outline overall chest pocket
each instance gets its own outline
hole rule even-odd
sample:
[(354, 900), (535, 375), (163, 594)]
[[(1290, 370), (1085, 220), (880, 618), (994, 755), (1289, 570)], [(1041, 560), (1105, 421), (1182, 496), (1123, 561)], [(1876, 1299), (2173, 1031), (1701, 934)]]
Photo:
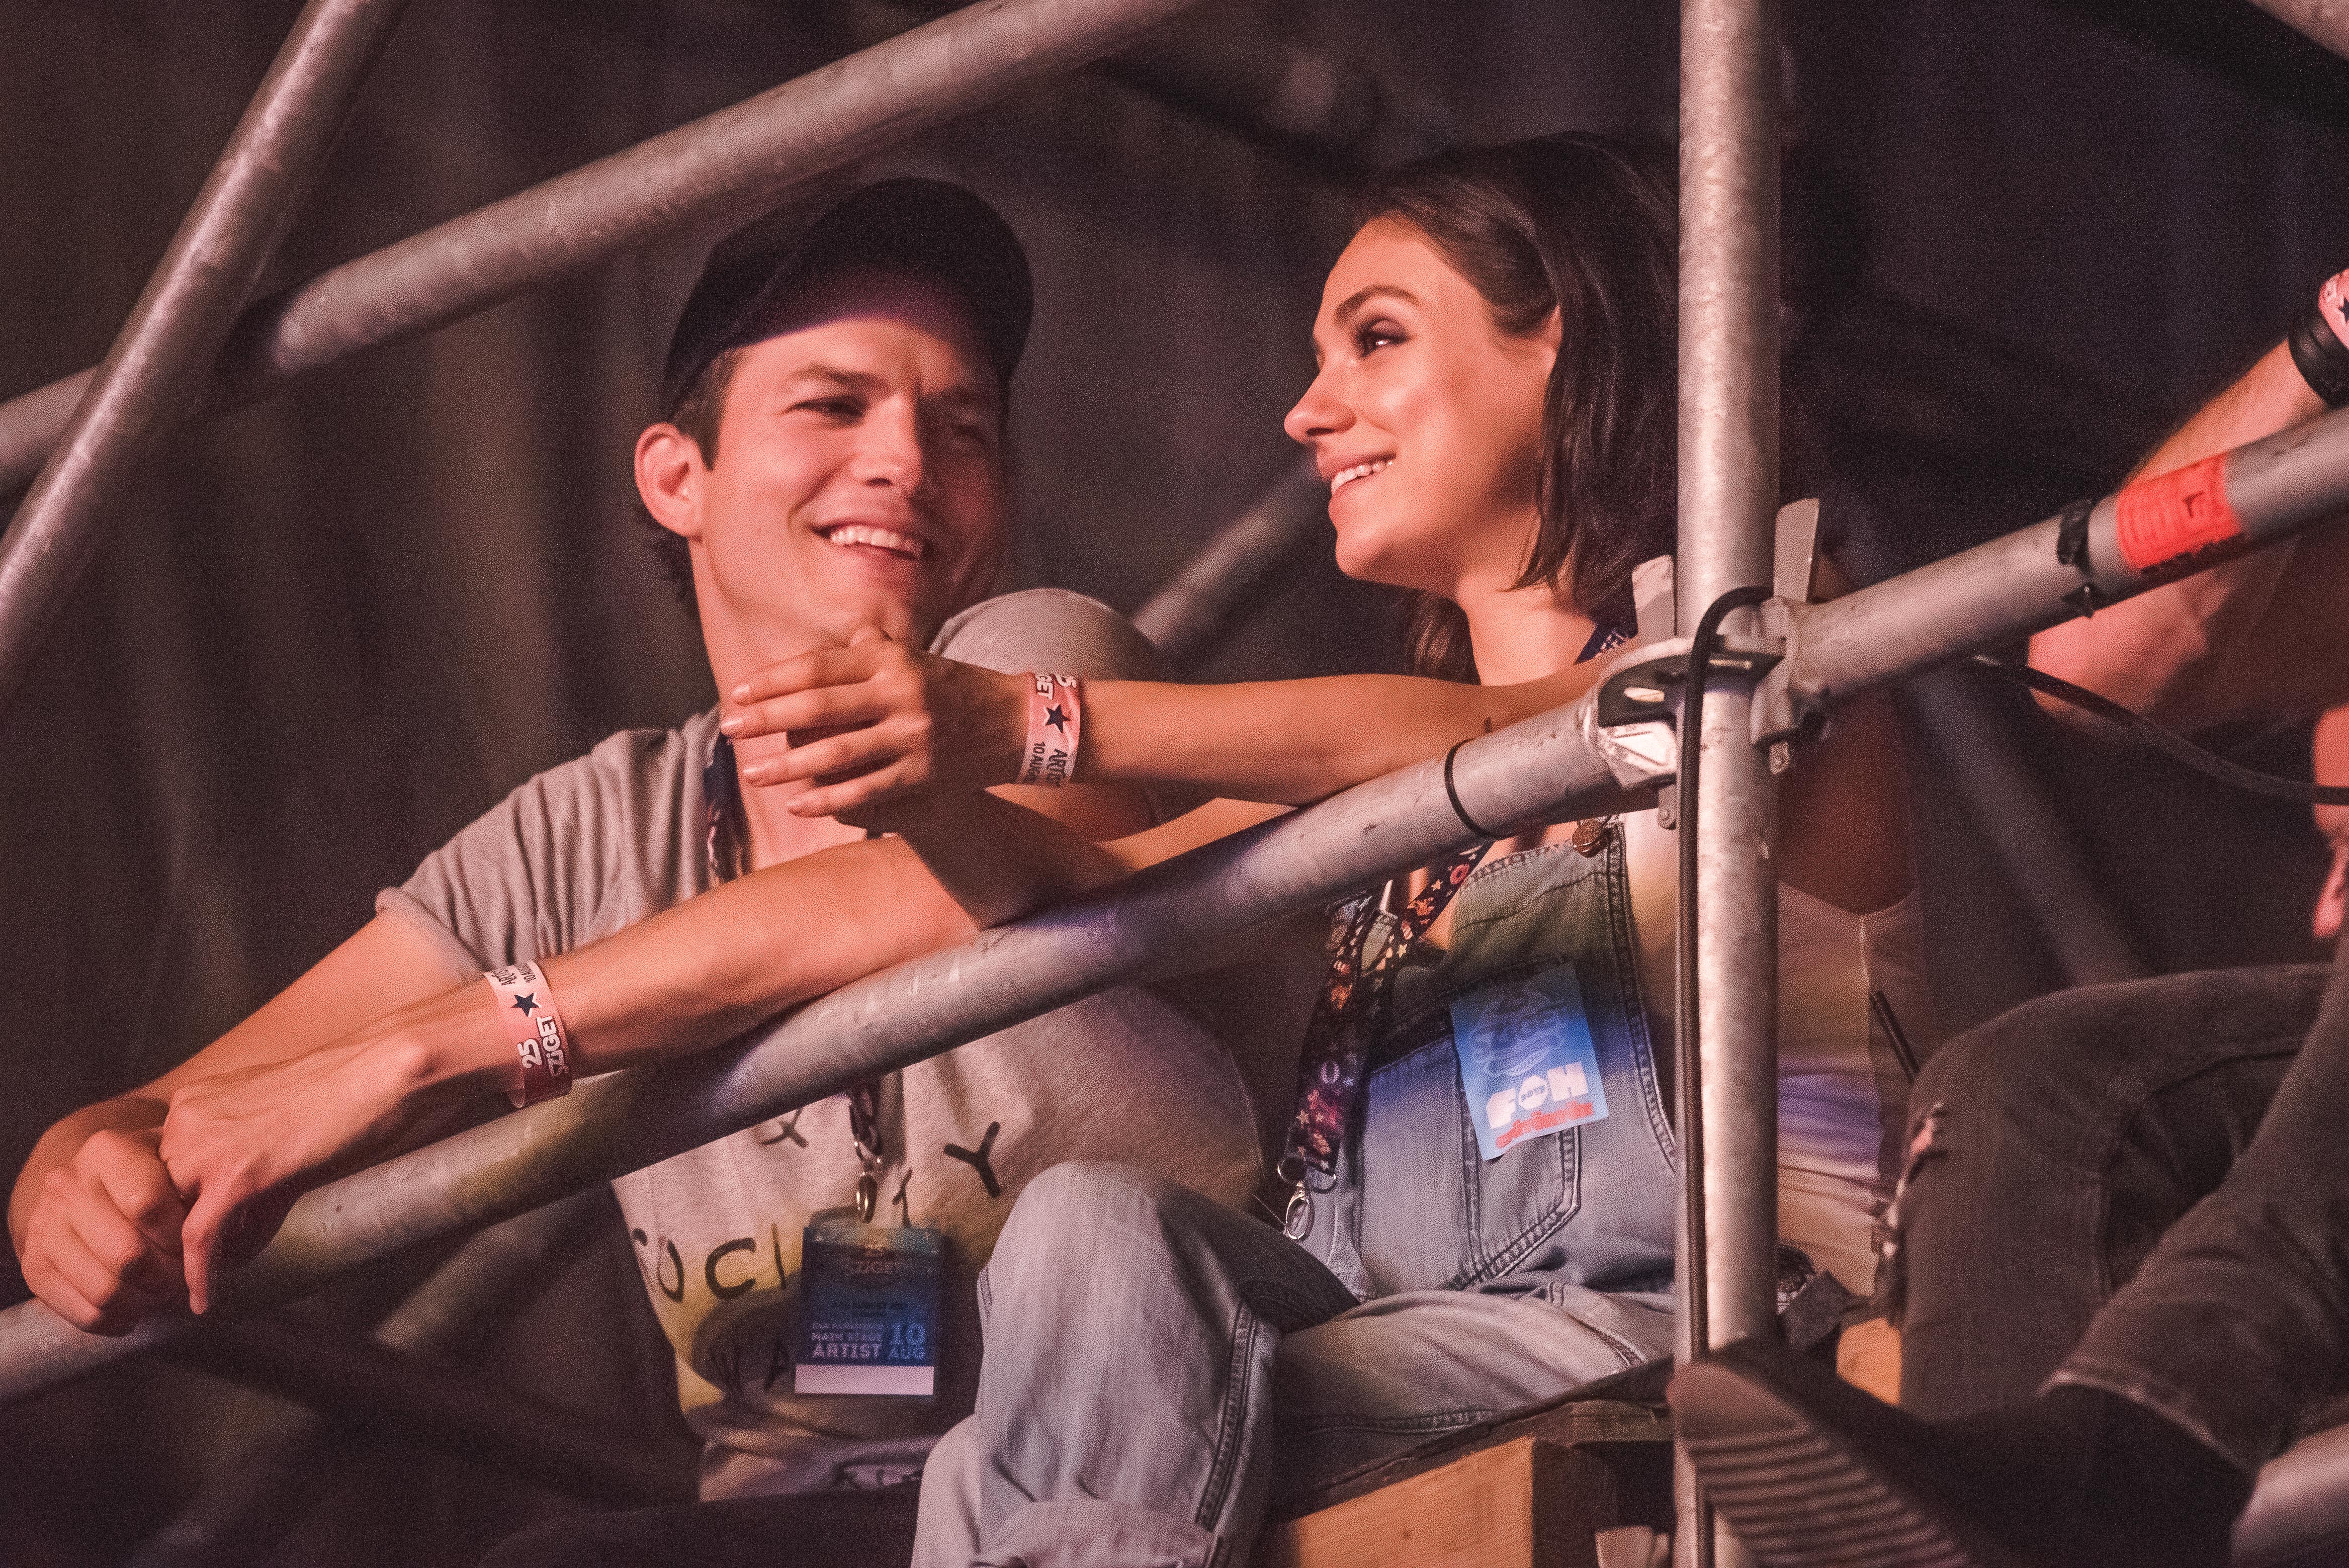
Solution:
[(1506, 1273), (1573, 1218), (1580, 1204), (1580, 1128), (1527, 1140), (1490, 1161), (1483, 1160), (1465, 1101), (1449, 1026), (1444, 1025), (1425, 1043), (1370, 1074), (1360, 1143), (1362, 1264), (1374, 1294), (1466, 1286)]

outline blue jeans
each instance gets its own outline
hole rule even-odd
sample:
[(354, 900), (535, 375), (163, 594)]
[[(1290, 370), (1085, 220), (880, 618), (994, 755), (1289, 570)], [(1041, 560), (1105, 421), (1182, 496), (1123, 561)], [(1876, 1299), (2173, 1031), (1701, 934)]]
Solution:
[[(925, 1472), (916, 1563), (924, 1568), (1020, 1563), (1038, 1568), (1226, 1564), (1243, 1560), (1275, 1498), (1307, 1491), (1418, 1443), (1670, 1352), (1673, 1151), (1637, 993), (1619, 834), (1594, 858), (1558, 846), (1480, 867), (1455, 899), (1452, 944), (1407, 965), (1395, 992), (1394, 1028), (1372, 1050), (1362, 1113), (1300, 1247), (1267, 1225), (1143, 1173), (1112, 1165), (1066, 1165), (1040, 1175), (1021, 1195), (980, 1282), (987, 1342), (976, 1414), (942, 1439)], [(1481, 986), (1509, 985), (1564, 963), (1575, 968), (1609, 1114), (1481, 1159), (1453, 1050), (1449, 1001)]]
[(1944, 1046), (1918, 1079), (1891, 1277), (1902, 1295), (1902, 1404), (1930, 1418), (1960, 1416), (2026, 1398), (2050, 1380), (2100, 1387), (2149, 1405), (2248, 1470), (2280, 1449), (2302, 1418), (2340, 1384), (2349, 1338), (2349, 1014), (2348, 969), (2295, 966), (2204, 972), (2077, 990), (2031, 1002)]

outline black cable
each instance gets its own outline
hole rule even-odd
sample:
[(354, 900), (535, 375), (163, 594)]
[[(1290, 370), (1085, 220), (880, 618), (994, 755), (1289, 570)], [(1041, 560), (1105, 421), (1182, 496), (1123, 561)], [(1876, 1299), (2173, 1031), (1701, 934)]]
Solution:
[(2349, 787), (2316, 785), (2241, 767), (2196, 745), (2143, 716), (2093, 691), (2032, 668), (1977, 654), (1968, 662), (1974, 667), (1992, 672), (2078, 707), (2140, 738), (2183, 765), (2230, 786), (2259, 796), (2311, 805), (2349, 806)]
[(1697, 790), (1702, 710), (1710, 664), (1719, 644), (1721, 623), (1731, 611), (1764, 603), (1772, 593), (1766, 585), (1732, 589), (1709, 604), (1698, 621), (1690, 646), (1679, 729), (1676, 788), (1679, 841), (1676, 1049), (1680, 1132), (1683, 1160), (1682, 1212), (1687, 1256), (1685, 1303), (1692, 1355), (1703, 1355), (1709, 1347), (1706, 1238), (1702, 1197), (1704, 1173), (1699, 1059), (1698, 987), (1695, 960), (1697, 924)]

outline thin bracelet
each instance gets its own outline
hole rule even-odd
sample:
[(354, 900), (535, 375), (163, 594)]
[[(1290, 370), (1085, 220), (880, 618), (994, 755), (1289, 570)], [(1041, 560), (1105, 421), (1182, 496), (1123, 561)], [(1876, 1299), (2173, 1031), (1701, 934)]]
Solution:
[(1465, 810), (1456, 788), (1454, 777), (1454, 763), (1457, 753), (1468, 741), (1464, 739), (1457, 743), (1446, 753), (1444, 765), (1444, 781), (1448, 799), (1459, 820), (1474, 834), (1482, 839), (1496, 841), (1501, 835), (1478, 824)]
[(495, 994), (517, 1055), (519, 1074), (507, 1095), (517, 1109), (569, 1093), (573, 1079), (567, 1037), (544, 975), (536, 964), (526, 961), (484, 973), (484, 978)]

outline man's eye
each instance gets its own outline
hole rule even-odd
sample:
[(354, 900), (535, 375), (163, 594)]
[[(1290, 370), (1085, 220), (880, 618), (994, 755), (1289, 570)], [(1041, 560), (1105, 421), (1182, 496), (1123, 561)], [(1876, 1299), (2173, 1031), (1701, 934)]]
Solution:
[(810, 411), (832, 418), (851, 419), (859, 416), (863, 410), (861, 402), (855, 398), (841, 397), (806, 399), (792, 405), (792, 411)]

